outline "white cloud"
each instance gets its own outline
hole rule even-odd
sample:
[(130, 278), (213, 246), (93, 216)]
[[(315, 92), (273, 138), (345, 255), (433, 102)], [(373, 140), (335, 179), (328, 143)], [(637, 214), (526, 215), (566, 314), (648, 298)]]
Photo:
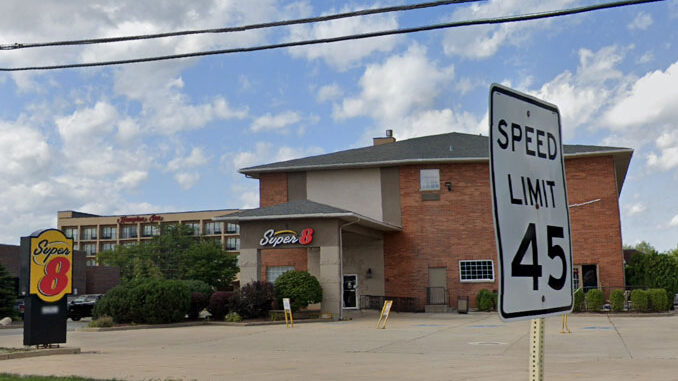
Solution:
[(37, 129), (22, 125), (0, 121), (0, 164), (0, 184), (7, 184), (16, 182), (21, 180), (26, 181), (31, 181), (31, 179), (37, 179), (45, 175), (50, 167), (52, 156), (51, 150), (46, 137), (41, 134)]
[(200, 179), (200, 174), (193, 172), (179, 172), (174, 175), (174, 178), (177, 182), (182, 188), (184, 190), (188, 190), (194, 186)]
[[(294, 57), (301, 57), (311, 60), (321, 59), (334, 68), (340, 70), (345, 70), (358, 64), (363, 59), (376, 52), (390, 52), (401, 39), (395, 35), (376, 38), (289, 48), (289, 53)], [(398, 22), (394, 14), (381, 14), (333, 20), (314, 24), (310, 26), (302, 25), (294, 25), (290, 29), (289, 41), (295, 41), (327, 38), (386, 30), (398, 29)], [(329, 14), (357, 10), (345, 6), (340, 12), (333, 9), (322, 14)]]
[(252, 132), (269, 131), (279, 131), (283, 130), (288, 126), (293, 125), (301, 121), (301, 117), (299, 113), (291, 111), (286, 111), (276, 115), (268, 113), (254, 120), (250, 128)]
[(231, 166), (236, 169), (244, 168), (261, 164), (289, 160), (314, 155), (323, 154), (323, 149), (313, 146), (299, 149), (286, 146), (278, 147), (271, 143), (267, 142), (257, 142), (254, 151), (245, 151), (234, 154), (222, 156), (222, 165)]
[[(477, 26), (461, 28), (454, 28), (446, 31), (443, 45), (445, 53), (449, 55), (459, 55), (463, 57), (474, 59), (484, 59), (492, 56), (502, 47), (509, 45), (516, 46), (528, 39), (534, 30), (547, 29), (552, 24), (548, 19), (531, 22), (510, 23), (488, 26)], [(534, 13), (564, 8), (577, 2), (576, 0), (556, 0), (552, 1), (528, 0), (492, 0), (484, 3), (474, 3), (470, 6), (458, 8), (452, 15), (450, 21), (491, 18), (528, 13)]]
[(625, 215), (628, 217), (636, 216), (636, 215), (644, 213), (647, 209), (647, 207), (644, 202), (639, 202), (630, 205), (626, 205), (624, 208)]
[(323, 86), (317, 91), (316, 100), (321, 103), (332, 100), (335, 100), (339, 98), (343, 95), (343, 91), (340, 86), (336, 83), (331, 83), (333, 84)]
[(187, 157), (177, 157), (170, 161), (167, 165), (167, 170), (175, 172), (183, 169), (194, 168), (202, 166), (208, 163), (209, 159), (208, 158), (200, 147), (194, 147), (191, 152)]
[(634, 19), (634, 20), (627, 25), (627, 28), (631, 30), (645, 30), (649, 28), (653, 23), (652, 16), (644, 12), (639, 12)]
[(675, 215), (671, 220), (669, 224), (669, 225), (673, 227), (674, 226), (678, 226), (678, 215)]
[(148, 178), (148, 173), (149, 172), (145, 171), (134, 170), (123, 174), (118, 178), (117, 183), (123, 188), (131, 189), (136, 187)]

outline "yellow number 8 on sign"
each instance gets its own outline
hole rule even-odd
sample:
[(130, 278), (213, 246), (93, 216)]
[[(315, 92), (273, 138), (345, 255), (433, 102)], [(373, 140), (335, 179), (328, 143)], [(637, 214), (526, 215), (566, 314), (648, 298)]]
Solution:
[(60, 230), (49, 229), (42, 232), (36, 237), (31, 237), (30, 260), (30, 285), (29, 292), (36, 295), (41, 299), (47, 302), (55, 302), (63, 298), (63, 296), (72, 292), (73, 239), (68, 239)]

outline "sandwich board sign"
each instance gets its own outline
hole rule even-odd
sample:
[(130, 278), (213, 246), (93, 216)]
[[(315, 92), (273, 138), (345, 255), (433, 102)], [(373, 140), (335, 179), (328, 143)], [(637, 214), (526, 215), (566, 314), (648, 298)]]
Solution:
[(489, 146), (491, 184), (492, 188), (494, 220), (499, 266), (499, 290), (498, 311), (503, 321), (538, 318), (571, 312), (573, 306), (571, 236), (565, 177), (560, 118), (557, 106), (497, 84), (493, 84), (490, 89)]

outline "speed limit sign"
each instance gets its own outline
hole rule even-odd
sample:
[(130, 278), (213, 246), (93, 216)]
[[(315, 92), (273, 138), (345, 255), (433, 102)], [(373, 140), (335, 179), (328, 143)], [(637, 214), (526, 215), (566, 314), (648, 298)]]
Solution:
[(492, 84), (490, 91), (490, 165), (494, 218), (500, 278), (498, 311), (503, 320), (531, 319), (567, 313), (571, 311), (573, 303), (571, 238), (561, 135), (560, 116), (557, 106), (497, 84)]

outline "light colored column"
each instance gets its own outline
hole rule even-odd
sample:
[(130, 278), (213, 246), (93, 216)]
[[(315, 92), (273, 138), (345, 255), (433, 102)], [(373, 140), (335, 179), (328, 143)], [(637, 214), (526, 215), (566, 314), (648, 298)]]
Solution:
[(322, 246), (320, 249), (319, 281), (323, 290), (323, 298), (321, 306), (322, 312), (332, 313), (335, 319), (339, 318), (341, 310), (341, 286), (340, 263), (340, 252), (338, 246)]
[(251, 282), (260, 280), (261, 276), (261, 255), (259, 249), (240, 249), (239, 253), (240, 275), (240, 284), (242, 286)]

